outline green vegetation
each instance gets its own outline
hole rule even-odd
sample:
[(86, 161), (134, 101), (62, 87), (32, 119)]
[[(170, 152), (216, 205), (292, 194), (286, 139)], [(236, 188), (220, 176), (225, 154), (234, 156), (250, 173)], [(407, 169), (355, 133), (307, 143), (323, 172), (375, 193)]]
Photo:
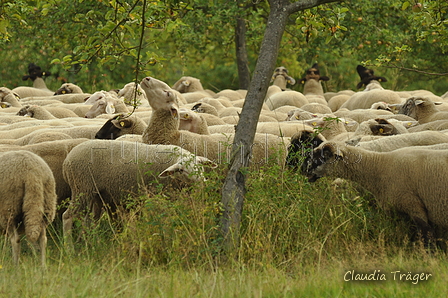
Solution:
[[(0, 59), (2, 66), (0, 73), (0, 82), (9, 88), (30, 83), (21, 81), (22, 76), (26, 74), (28, 62), (34, 62), (53, 75), (46, 80), (49, 87), (54, 90), (66, 81), (77, 83), (88, 92), (118, 88), (135, 79), (150, 75), (172, 84), (184, 75), (194, 76), (201, 79), (205, 87), (216, 91), (228, 88), (238, 89), (238, 79), (235, 54), (235, 27), (237, 18), (245, 18), (247, 27), (246, 39), (249, 69), (253, 72), (259, 52), (269, 8), (267, 1), (210, 1), (200, 0), (178, 1), (146, 1), (49, 0), (45, 1), (12, 1), (0, 7)], [(393, 0), (383, 0), (373, 1), (364, 0), (360, 1), (344, 1), (323, 5), (292, 15), (285, 31), (277, 64), (286, 66), (294, 78), (299, 79), (314, 62), (319, 62), (321, 71), (332, 79), (325, 86), (327, 91), (338, 91), (344, 89), (355, 89), (359, 78), (356, 72), (356, 64), (365, 63), (375, 69), (376, 73), (387, 78), (386, 88), (397, 90), (428, 89), (440, 95), (448, 90), (447, 72), (442, 66), (447, 64), (448, 29), (447, 25), (448, 5), (445, 1), (422, 0), (420, 9), (414, 9), (415, 1)], [(302, 86), (296, 85), (294, 89), (301, 90)], [(144, 38), (140, 39), (143, 30)]]
[[(222, 262), (218, 244), (217, 216), (219, 212), (221, 178), (213, 172), (204, 184), (181, 190), (158, 190), (139, 196), (128, 196), (128, 211), (119, 213), (117, 223), (105, 216), (94, 226), (87, 228), (80, 224), (76, 228), (76, 253), (70, 255), (63, 249), (60, 226), (56, 223), (50, 230), (47, 271), (43, 273), (24, 241), (21, 265), (17, 269), (12, 264), (9, 242), (2, 241), (0, 260), (0, 294), (11, 297), (236, 297), (445, 297), (447, 292), (448, 264), (445, 253), (435, 250), (426, 250), (420, 243), (411, 241), (412, 233), (411, 224), (405, 219), (386, 215), (377, 209), (371, 197), (350, 183), (333, 185), (331, 179), (324, 179), (310, 185), (303, 176), (270, 165), (248, 176), (248, 193), (245, 203), (242, 225), (241, 249), (232, 261)], [(353, 269), (356, 273), (384, 273), (386, 281), (351, 281)], [(417, 273), (433, 274), (426, 280), (399, 281), (399, 274), (409, 273), (414, 278)]]

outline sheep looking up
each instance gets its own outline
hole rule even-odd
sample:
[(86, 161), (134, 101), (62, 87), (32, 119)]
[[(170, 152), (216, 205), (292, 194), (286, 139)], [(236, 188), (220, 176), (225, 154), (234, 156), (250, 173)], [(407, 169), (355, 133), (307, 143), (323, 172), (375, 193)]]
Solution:
[(11, 90), (18, 94), (22, 98), (33, 96), (52, 96), (55, 92), (48, 89), (43, 78), (45, 76), (51, 75), (51, 73), (42, 71), (40, 67), (32, 63), (28, 64), (28, 71), (29, 75), (23, 76), (22, 80), (27, 81), (25, 80), (31, 79), (33, 82), (33, 87), (23, 86), (17, 87)]
[(277, 86), (283, 91), (287, 89), (287, 84), (294, 85), (295, 85), (296, 82), (294, 78), (288, 75), (288, 70), (283, 66), (281, 66), (276, 68), (272, 77), (271, 82), (273, 82), (273, 86)]
[(322, 99), (323, 97), (325, 103), (327, 102), (324, 96), (324, 92), (322, 86), (320, 82), (323, 81), (327, 81), (330, 79), (326, 76), (321, 76), (320, 73), (317, 62), (315, 63), (306, 72), (306, 76), (299, 81), (303, 84), (304, 84), (304, 88), (302, 93), (306, 96), (314, 95), (315, 96), (322, 96)]
[[(387, 82), (387, 78), (381, 77), (374, 75), (374, 71), (372, 69), (368, 69), (361, 65), (358, 65), (356, 69), (361, 80), (357, 85), (357, 89), (359, 89), (363, 86), (368, 86), (372, 81), (376, 81), (373, 83), (376, 84), (380, 86), (380, 88), (382, 88), (380, 82)], [(369, 89), (372, 88), (376, 88), (374, 87), (370, 87)]]
[(0, 174), (8, 187), (0, 187), (0, 197), (2, 201), (0, 205), (0, 225), (10, 239), (12, 246), (12, 251), (14, 262), (18, 265), (20, 252), (20, 239), (22, 234), (25, 234), (28, 240), (40, 249), (42, 266), (45, 267), (46, 259), (46, 247), (47, 243), (46, 228), (55, 218), (56, 206), (55, 180), (52, 171), (42, 158), (33, 153), (23, 150), (0, 153)]
[[(234, 134), (227, 135), (223, 134), (200, 135), (187, 131), (179, 130), (179, 112), (176, 98), (171, 90), (156, 88), (161, 83), (156, 79), (148, 77), (142, 80), (141, 85), (147, 94), (148, 99), (153, 111), (147, 128), (143, 134), (142, 139), (145, 144), (171, 144), (180, 146), (189, 151), (208, 158), (215, 161), (219, 161), (223, 159), (233, 139)], [(279, 150), (285, 150), (280, 153), (285, 155), (287, 141), (277, 136), (268, 134), (256, 134), (252, 148), (252, 153), (253, 157), (250, 161), (255, 166), (265, 162), (271, 158), (276, 158), (284, 166), (284, 156), (278, 157)]]
[(126, 105), (130, 105), (131, 106), (135, 105), (140, 106), (149, 106), (149, 104), (146, 98), (146, 96), (144, 92), (139, 84), (134, 82), (133, 82), (126, 84), (124, 87), (119, 90), (118, 95), (117, 93), (118, 98), (122, 98), (122, 99)]

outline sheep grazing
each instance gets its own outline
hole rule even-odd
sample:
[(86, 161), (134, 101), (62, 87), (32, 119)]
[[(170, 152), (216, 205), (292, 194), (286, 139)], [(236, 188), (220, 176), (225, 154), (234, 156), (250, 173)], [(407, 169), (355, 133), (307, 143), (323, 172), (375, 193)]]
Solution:
[(83, 93), (83, 91), (81, 87), (72, 83), (65, 83), (61, 85), (61, 87), (53, 94), (55, 95), (59, 95), (77, 93)]
[[(372, 88), (382, 89), (380, 82), (387, 82), (386, 78), (374, 75), (374, 71), (372, 69), (368, 69), (361, 65), (358, 65), (356, 69), (361, 80), (357, 85), (357, 89), (359, 89), (363, 86), (366, 86), (366, 89), (369, 90)], [(377, 86), (376, 87), (370, 86), (368, 89), (367, 86), (371, 83), (372, 83)]]
[[(63, 225), (64, 235), (70, 245), (73, 217), (88, 208), (96, 220), (100, 217), (104, 207), (113, 218), (118, 207), (125, 208), (123, 198), (128, 195), (137, 193), (145, 189), (150, 189), (160, 184), (182, 187), (193, 182), (197, 183), (204, 180), (203, 171), (203, 166), (207, 164), (214, 166), (209, 159), (194, 155), (181, 147), (169, 145), (151, 145), (135, 142), (108, 140), (91, 140), (74, 147), (67, 156), (63, 164), (63, 177), (70, 186), (72, 192), (70, 204), (63, 216)], [(162, 179), (171, 177), (173, 179)]]
[(316, 148), (322, 143), (326, 141), (325, 137), (313, 130), (304, 130), (295, 134), (291, 138), (290, 144), (288, 147), (288, 151), (285, 166), (292, 170), (297, 171), (306, 156), (310, 155), (314, 148)]
[[(215, 161), (219, 161), (223, 159), (233, 139), (234, 134), (227, 135), (223, 134), (200, 135), (187, 131), (179, 130), (179, 113), (176, 98), (172, 91), (155, 87), (160, 84), (157, 79), (147, 77), (142, 80), (141, 85), (147, 94), (148, 99), (153, 111), (147, 128), (142, 136), (143, 142), (147, 144), (171, 144), (181, 146), (189, 151), (208, 158)], [(283, 166), (284, 162), (284, 155), (286, 151), (287, 141), (280, 137), (269, 134), (256, 134), (252, 148), (252, 158), (250, 159), (251, 165), (256, 166), (266, 162), (272, 158), (276, 158)]]
[(20, 252), (20, 243), (21, 235), (25, 234), (28, 240), (41, 250), (41, 263), (45, 268), (46, 258), (46, 247), (47, 243), (46, 228), (55, 218), (56, 206), (55, 180), (52, 171), (42, 158), (33, 153), (22, 150), (0, 153), (0, 172), (3, 179), (7, 179), (7, 187), (0, 187), (0, 197), (3, 201), (0, 205), (0, 226), (4, 229), (12, 244), (12, 253), (14, 262), (18, 265)]
[(29, 75), (23, 76), (23, 80), (25, 81), (29, 79), (33, 80), (33, 87), (23, 86), (17, 87), (11, 90), (18, 94), (20, 98), (23, 98), (33, 96), (50, 96), (54, 95), (54, 91), (49, 90), (46, 85), (42, 77), (51, 75), (51, 73), (42, 71), (41, 67), (38, 66), (32, 63), (28, 64), (28, 71)]
[(295, 85), (296, 82), (294, 78), (288, 75), (288, 70), (283, 66), (281, 66), (276, 68), (272, 77), (271, 82), (273, 82), (273, 85), (278, 87), (283, 91), (287, 89), (287, 84), (292, 85), (290, 86)]
[(448, 205), (446, 201), (448, 197), (448, 190), (446, 186), (448, 179), (446, 172), (448, 167), (448, 151), (442, 150), (436, 150), (420, 149), (413, 147), (404, 148), (389, 152), (383, 153), (374, 152), (355, 147), (347, 146), (343, 143), (325, 142), (313, 151), (312, 156), (307, 157), (301, 167), (302, 174), (306, 176), (311, 183), (325, 176), (347, 179), (356, 182), (373, 194), (381, 208), (387, 212), (394, 211), (406, 214), (414, 221), (420, 234), (427, 243), (435, 240), (438, 232), (446, 232), (448, 228)]
[(403, 114), (411, 117), (418, 121), (421, 124), (430, 122), (438, 120), (448, 120), (448, 112), (444, 111), (440, 111), (436, 106), (436, 104), (441, 104), (437, 102), (434, 102), (428, 98), (424, 97), (411, 97), (403, 104), (399, 110), (398, 114)]
[(133, 134), (142, 135), (146, 128), (147, 128), (147, 124), (137, 116), (133, 114), (129, 116), (125, 114), (119, 114), (108, 120), (106, 122), (98, 131), (95, 136), (96, 139), (116, 139), (124, 135), (129, 134)]
[(187, 93), (199, 91), (204, 91), (204, 89), (199, 79), (189, 76), (184, 76), (179, 79), (172, 87), (172, 89), (180, 92), (181, 93)]

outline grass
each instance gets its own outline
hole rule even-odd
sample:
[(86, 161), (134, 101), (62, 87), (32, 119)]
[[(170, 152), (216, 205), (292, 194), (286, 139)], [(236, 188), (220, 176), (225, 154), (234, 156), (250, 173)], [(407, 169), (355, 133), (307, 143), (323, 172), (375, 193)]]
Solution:
[[(406, 219), (386, 215), (376, 208), (373, 199), (350, 182), (334, 187), (331, 179), (323, 179), (311, 185), (300, 175), (269, 166), (249, 175), (241, 233), (241, 247), (235, 259), (226, 263), (220, 261), (218, 216), (220, 212), (220, 178), (212, 175), (205, 184), (187, 189), (166, 191), (161, 186), (152, 192), (127, 198), (127, 212), (119, 212), (118, 220), (112, 221), (106, 216), (88, 228), (77, 225), (75, 254), (70, 254), (63, 248), (59, 223), (49, 228), (49, 242), (47, 256), (47, 270), (43, 271), (24, 240), (20, 266), (16, 267), (12, 264), (10, 243), (2, 237), (0, 241), (0, 296), (5, 297), (411, 297), (447, 297), (448, 264), (445, 252), (427, 249), (418, 242), (412, 241), (412, 226)], [(351, 278), (351, 274), (371, 274), (376, 271), (385, 274), (386, 281), (343, 281)], [(419, 273), (432, 274), (427, 280), (412, 280)], [(409, 272), (411, 280), (399, 280), (401, 275)]]

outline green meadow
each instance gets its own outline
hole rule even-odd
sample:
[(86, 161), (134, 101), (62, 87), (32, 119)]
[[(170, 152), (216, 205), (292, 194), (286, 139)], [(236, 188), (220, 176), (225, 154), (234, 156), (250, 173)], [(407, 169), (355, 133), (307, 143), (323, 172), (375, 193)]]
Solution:
[(411, 222), (405, 218), (385, 214), (377, 208), (373, 197), (352, 183), (345, 182), (334, 185), (332, 179), (323, 178), (312, 185), (301, 175), (270, 165), (248, 175), (241, 234), (240, 249), (226, 262), (220, 248), (219, 220), (222, 176), (209, 174), (205, 183), (180, 190), (158, 187), (139, 195), (129, 195), (126, 200), (126, 210), (120, 210), (113, 221), (106, 214), (95, 224), (79, 219), (74, 226), (75, 248), (73, 253), (64, 248), (60, 221), (56, 220), (48, 230), (47, 267), (44, 271), (24, 238), (22, 244), (21, 263), (15, 267), (12, 261), (10, 243), (2, 236), (0, 255), (0, 297), (292, 297), (448, 297), (448, 263), (445, 252), (437, 249), (428, 249), (416, 240)]

